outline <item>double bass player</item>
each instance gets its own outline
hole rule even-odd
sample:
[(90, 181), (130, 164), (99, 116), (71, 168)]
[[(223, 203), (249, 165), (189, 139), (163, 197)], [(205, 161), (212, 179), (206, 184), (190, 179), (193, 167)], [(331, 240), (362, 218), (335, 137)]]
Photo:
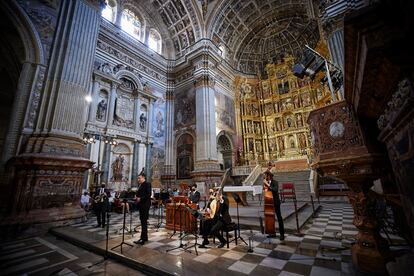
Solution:
[[(273, 204), (279, 227), (279, 231), (280, 235), (279, 239), (284, 242), (285, 237), (284, 232), (285, 234), (283, 219), (281, 213), (281, 203), (279, 195), (278, 183), (274, 178), (274, 176), (272, 172), (268, 169), (264, 174), (265, 175), (264, 184), (265, 187), (270, 190), (273, 196)], [(269, 237), (275, 237), (275, 235), (270, 233)]]

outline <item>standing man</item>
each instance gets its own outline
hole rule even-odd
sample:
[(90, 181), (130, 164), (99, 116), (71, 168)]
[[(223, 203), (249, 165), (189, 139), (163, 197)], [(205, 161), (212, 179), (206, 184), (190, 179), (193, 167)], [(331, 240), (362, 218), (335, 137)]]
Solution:
[(152, 188), (150, 183), (146, 181), (144, 172), (141, 172), (138, 176), (137, 182), (140, 184), (136, 193), (136, 199), (141, 225), (141, 238), (133, 243), (138, 244), (144, 245), (147, 240), (148, 242), (148, 228), (147, 223), (149, 216), (149, 212), (151, 204), (151, 194)]
[(274, 178), (274, 177), (273, 173), (269, 170), (265, 172), (265, 180), (264, 182), (267, 187), (272, 191), (275, 212), (276, 214), (279, 227), (280, 238), (279, 239), (283, 242), (285, 238), (284, 233), (284, 226), (283, 219), (281, 214), (281, 210), (280, 205), (281, 207), (281, 202), (279, 196), (278, 187), (278, 183)]
[(97, 218), (97, 223), (98, 223), (96, 227), (100, 227), (104, 228), (106, 224), (106, 212), (108, 211), (109, 207), (109, 203), (107, 195), (105, 189), (105, 185), (103, 184), (102, 183), (101, 188), (98, 189), (94, 198), (94, 206), (93, 208), (96, 214)]
[(193, 184), (191, 188), (191, 192), (190, 193), (189, 198), (191, 202), (191, 203), (195, 203), (198, 204), (200, 200), (200, 198), (201, 196), (199, 191), (197, 191), (197, 185), (195, 184)]

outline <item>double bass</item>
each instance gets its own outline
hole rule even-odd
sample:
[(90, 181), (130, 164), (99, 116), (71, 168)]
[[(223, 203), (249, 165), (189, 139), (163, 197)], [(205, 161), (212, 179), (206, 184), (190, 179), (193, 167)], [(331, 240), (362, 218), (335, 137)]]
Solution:
[(270, 189), (270, 183), (268, 183), (266, 179), (266, 175), (265, 173), (264, 185), (263, 183), (264, 193), (264, 233), (267, 234), (271, 235), (275, 235), (276, 231), (275, 226), (275, 214), (274, 203), (273, 194), (271, 190)]

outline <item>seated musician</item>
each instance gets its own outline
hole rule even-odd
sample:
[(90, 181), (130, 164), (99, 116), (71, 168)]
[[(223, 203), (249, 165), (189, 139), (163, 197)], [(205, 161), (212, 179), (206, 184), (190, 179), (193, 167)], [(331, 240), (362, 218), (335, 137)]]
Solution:
[(281, 203), (279, 195), (278, 183), (274, 178), (274, 177), (273, 173), (269, 170), (268, 169), (265, 173), (264, 185), (272, 192), (275, 212), (276, 214), (279, 227), (280, 238), (279, 238), (282, 242), (285, 238), (284, 233), (284, 226), (283, 219), (281, 213)]
[(200, 198), (201, 196), (199, 191), (197, 191), (197, 185), (195, 184), (194, 183), (191, 187), (191, 191), (189, 195), (189, 201), (190, 199), (191, 203), (195, 203), (198, 204), (200, 200)]
[[(228, 199), (224, 196), (222, 194), (219, 198), (219, 206), (213, 218), (204, 220), (202, 224), (200, 231), (203, 237), (203, 243), (198, 247), (205, 248), (209, 244), (208, 237), (211, 234), (218, 238), (220, 242), (219, 248), (224, 247), (226, 241), (220, 232), (226, 224), (231, 223), (231, 218), (229, 214), (229, 204)], [(207, 207), (207, 212), (211, 211)]]

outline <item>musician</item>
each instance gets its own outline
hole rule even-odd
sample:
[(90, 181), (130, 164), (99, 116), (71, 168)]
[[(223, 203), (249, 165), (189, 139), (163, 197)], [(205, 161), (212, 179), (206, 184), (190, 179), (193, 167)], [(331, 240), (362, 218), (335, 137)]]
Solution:
[(108, 211), (109, 207), (109, 202), (105, 189), (105, 185), (101, 185), (101, 188), (99, 188), (94, 198), (94, 206), (93, 208), (95, 212), (97, 219), (97, 226), (95, 227), (100, 227), (104, 228), (106, 224), (106, 212)]
[(200, 200), (200, 198), (201, 196), (199, 191), (197, 191), (197, 185), (195, 184), (193, 184), (191, 188), (191, 191), (189, 195), (189, 201), (190, 199), (191, 203), (195, 203), (198, 204)]
[(274, 178), (274, 177), (273, 173), (269, 170), (268, 169), (265, 173), (265, 177), (264, 184), (272, 193), (273, 197), (274, 205), (275, 212), (276, 214), (279, 227), (280, 238), (279, 239), (283, 242), (285, 238), (284, 233), (284, 226), (283, 219), (281, 213), (281, 203), (279, 195), (278, 183)]
[(144, 172), (141, 172), (138, 176), (139, 187), (136, 193), (136, 201), (138, 205), (138, 209), (141, 223), (141, 236), (139, 240), (135, 241), (133, 243), (144, 245), (147, 240), (148, 242), (148, 228), (147, 223), (149, 216), (149, 212), (151, 204), (151, 194), (152, 188), (150, 183), (146, 181)]
[(231, 218), (229, 214), (229, 204), (228, 200), (225, 196), (221, 195), (218, 199), (219, 201), (219, 205), (218, 209), (215, 214), (215, 216), (211, 219), (204, 220), (202, 224), (200, 231), (203, 237), (203, 243), (198, 247), (205, 248), (209, 244), (208, 237), (211, 233), (212, 234), (219, 239), (220, 243), (219, 248), (224, 247), (226, 241), (220, 232), (226, 224), (231, 223)]

